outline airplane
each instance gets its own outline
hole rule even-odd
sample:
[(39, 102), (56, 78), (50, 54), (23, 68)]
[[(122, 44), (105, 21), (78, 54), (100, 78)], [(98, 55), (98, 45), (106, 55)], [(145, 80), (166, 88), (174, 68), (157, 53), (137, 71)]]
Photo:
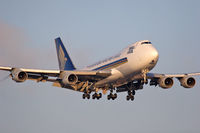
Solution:
[[(30, 69), (10, 67), (0, 67), (0, 70), (10, 71), (10, 77), (19, 84), (27, 80), (33, 80), (37, 82), (52, 82), (53, 86), (65, 88), (83, 93), (82, 98), (85, 99), (90, 99), (90, 95), (92, 94), (92, 99), (98, 99), (102, 98), (102, 94), (106, 94), (109, 90), (107, 97), (108, 100), (115, 100), (117, 97), (117, 93), (123, 92), (127, 92), (126, 100), (129, 101), (129, 100), (133, 101), (136, 91), (142, 89), (144, 85), (149, 83), (150, 86), (158, 86), (164, 89), (172, 88), (174, 82), (173, 78), (177, 78), (181, 85), (185, 88), (191, 88), (195, 85), (196, 81), (193, 77), (194, 76), (200, 75), (200, 73), (173, 74), (165, 74), (149, 73), (156, 65), (158, 61), (159, 57), (158, 51), (156, 49), (149, 40), (145, 40), (139, 41), (130, 45), (121, 51), (117, 54), (104, 60), (98, 62), (88, 66), (82, 69), (78, 70), (73, 63), (59, 36), (55, 41), (56, 48), (59, 66), (59, 70), (50, 70)], [(102, 93), (99, 93), (100, 89)]]

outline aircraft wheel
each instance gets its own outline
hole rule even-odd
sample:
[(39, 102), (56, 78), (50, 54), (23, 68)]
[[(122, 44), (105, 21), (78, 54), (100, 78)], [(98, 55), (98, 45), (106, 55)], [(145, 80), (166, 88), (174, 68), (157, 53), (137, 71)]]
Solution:
[(107, 94), (107, 98), (109, 101), (111, 97), (110, 93), (108, 96)]
[(132, 94), (131, 98), (132, 102), (134, 100), (134, 96)]
[(88, 93), (87, 95), (87, 99), (90, 99), (90, 95)]
[(129, 89), (128, 94), (129, 95), (131, 95), (131, 91)]
[(132, 90), (132, 95), (135, 95), (135, 90)]
[(128, 102), (130, 98), (129, 95), (127, 95), (126, 99)]
[(93, 99), (95, 99), (95, 95), (93, 93), (92, 98)]
[(102, 93), (99, 93), (99, 98), (102, 98)]
[(115, 92), (114, 96), (115, 100), (117, 98), (117, 94)]
[(93, 99), (97, 98), (97, 93), (94, 93), (92, 96)]
[(85, 92), (82, 96), (83, 99), (85, 99)]

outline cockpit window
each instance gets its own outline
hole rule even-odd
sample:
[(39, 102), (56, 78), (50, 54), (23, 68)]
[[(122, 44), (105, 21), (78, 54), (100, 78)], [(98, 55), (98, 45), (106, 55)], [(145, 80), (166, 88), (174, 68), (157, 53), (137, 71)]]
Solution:
[(141, 44), (143, 45), (144, 44), (151, 44), (151, 42), (142, 42)]
[(127, 53), (128, 54), (133, 53), (134, 46), (130, 47)]

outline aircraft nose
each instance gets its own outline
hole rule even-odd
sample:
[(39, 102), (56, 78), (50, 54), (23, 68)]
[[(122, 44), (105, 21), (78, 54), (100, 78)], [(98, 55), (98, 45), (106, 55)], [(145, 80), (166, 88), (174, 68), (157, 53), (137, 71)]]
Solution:
[(149, 59), (153, 62), (151, 63), (156, 63), (157, 62), (159, 57), (158, 52), (156, 49), (157, 48), (151, 47), (151, 50), (148, 51), (150, 52), (149, 55), (150, 58)]
[(152, 56), (155, 61), (157, 61), (159, 57), (158, 51), (154, 48), (153, 48), (152, 52)]

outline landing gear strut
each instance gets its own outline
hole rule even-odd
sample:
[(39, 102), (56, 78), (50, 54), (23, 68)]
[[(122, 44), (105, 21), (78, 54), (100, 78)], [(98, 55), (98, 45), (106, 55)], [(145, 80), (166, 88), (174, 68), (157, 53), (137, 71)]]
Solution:
[(127, 101), (131, 100), (132, 102), (134, 100), (135, 90), (137, 90), (143, 88), (143, 83), (140, 81), (139, 81), (136, 83), (131, 82), (126, 86), (128, 90), (128, 94), (126, 98)]
[(84, 94), (83, 93), (82, 97), (84, 100), (85, 98), (90, 99), (90, 95), (92, 90), (91, 89), (91, 88), (93, 84), (91, 83), (88, 82), (90, 81), (87, 81), (83, 83), (81, 89), (82, 92), (83, 90)]

